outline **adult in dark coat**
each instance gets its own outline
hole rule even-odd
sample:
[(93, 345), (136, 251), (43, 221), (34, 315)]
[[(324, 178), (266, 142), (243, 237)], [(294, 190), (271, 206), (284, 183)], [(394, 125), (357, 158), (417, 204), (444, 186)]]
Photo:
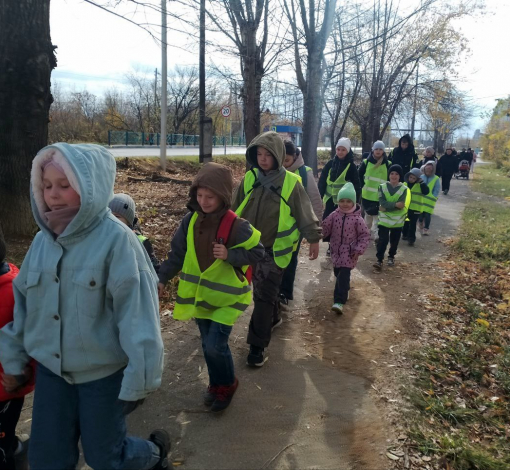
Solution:
[[(407, 174), (416, 164), (418, 160), (418, 156), (416, 153), (413, 142), (409, 134), (405, 134), (400, 138), (399, 142), (399, 146), (394, 148), (390, 153), (388, 160), (393, 164), (399, 165), (403, 171), (403, 175)], [(403, 182), (403, 176), (400, 181)]]
[(437, 168), (439, 174), (441, 174), (442, 180), (442, 190), (445, 195), (449, 193), (451, 179), (458, 169), (458, 161), (457, 156), (453, 154), (453, 151), (451, 147), (446, 149), (445, 153), (439, 160)]

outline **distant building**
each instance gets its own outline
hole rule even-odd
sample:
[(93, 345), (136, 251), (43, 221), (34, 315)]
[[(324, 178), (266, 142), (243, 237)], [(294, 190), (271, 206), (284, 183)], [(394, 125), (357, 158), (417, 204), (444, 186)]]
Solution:
[(302, 128), (297, 126), (279, 125), (273, 126), (264, 126), (264, 132), (271, 131), (277, 132), (283, 139), (289, 139), (293, 141), (296, 146), (302, 146)]

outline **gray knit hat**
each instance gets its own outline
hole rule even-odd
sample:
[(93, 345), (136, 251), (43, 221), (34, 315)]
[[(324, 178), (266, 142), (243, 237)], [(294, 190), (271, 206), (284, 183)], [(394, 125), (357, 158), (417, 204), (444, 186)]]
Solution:
[(112, 213), (117, 214), (125, 218), (130, 226), (134, 224), (136, 206), (134, 201), (128, 194), (119, 193), (114, 195), (113, 199), (109, 202), (109, 208), (111, 209)]
[(373, 144), (372, 150), (379, 149), (385, 150), (385, 145), (383, 141), (379, 140)]

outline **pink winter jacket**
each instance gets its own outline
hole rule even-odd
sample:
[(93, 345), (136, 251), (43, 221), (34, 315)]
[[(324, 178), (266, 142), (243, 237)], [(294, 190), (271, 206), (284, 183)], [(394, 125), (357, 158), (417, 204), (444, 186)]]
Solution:
[(331, 244), (331, 256), (334, 267), (343, 267), (354, 268), (357, 263), (358, 257), (366, 251), (370, 241), (370, 232), (361, 215), (361, 209), (358, 204), (352, 213), (344, 213), (338, 208), (327, 217), (323, 222), (323, 237), (327, 237), (331, 234), (330, 246)]

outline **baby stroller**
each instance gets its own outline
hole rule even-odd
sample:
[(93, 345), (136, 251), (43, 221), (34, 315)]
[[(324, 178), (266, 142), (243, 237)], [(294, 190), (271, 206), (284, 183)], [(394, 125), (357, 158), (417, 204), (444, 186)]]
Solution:
[(470, 167), (469, 161), (465, 160), (462, 160), (459, 164), (458, 171), (455, 175), (456, 180), (457, 179), (462, 178), (469, 179)]

